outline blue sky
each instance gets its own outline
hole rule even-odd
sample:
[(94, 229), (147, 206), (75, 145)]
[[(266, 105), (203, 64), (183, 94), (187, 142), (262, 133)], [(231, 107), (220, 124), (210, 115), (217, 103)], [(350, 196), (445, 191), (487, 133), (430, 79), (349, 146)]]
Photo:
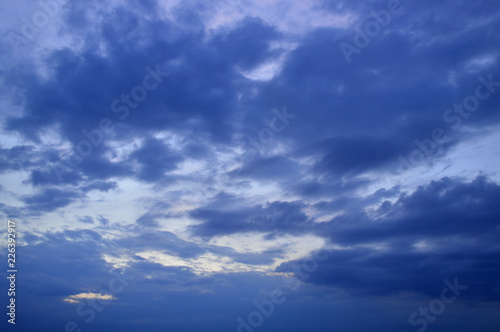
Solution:
[(500, 245), (500, 69), (500, 5), (499, 1), (323, 0), (299, 1), (267, 0), (191, 0), (103, 1), (26, 0), (14, 3), (1, 2), (0, 77), (0, 218), (6, 222), (0, 238), (2, 303), (7, 304), (7, 219), (17, 221), (17, 319), (14, 327), (2, 312), (1, 331), (121, 331), (125, 332), (258, 331), (498, 331), (500, 327)]

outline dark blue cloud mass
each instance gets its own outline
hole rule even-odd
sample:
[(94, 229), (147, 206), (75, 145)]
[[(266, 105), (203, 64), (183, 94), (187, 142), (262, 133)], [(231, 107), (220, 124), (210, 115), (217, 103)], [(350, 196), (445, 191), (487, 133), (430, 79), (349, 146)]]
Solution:
[[(385, 331), (498, 331), (500, 256), (500, 151), (498, 147), (500, 122), (500, 2), (493, 0), (465, 1), (358, 0), (264, 1), (103, 1), (24, 0), (2, 6), (0, 49), (0, 217), (4, 222), (0, 244), (0, 295), (3, 309), (9, 301), (7, 220), (16, 221), (16, 325), (8, 322), (6, 312), (1, 312), (1, 331), (182, 331)], [(453, 291), (452, 301), (442, 295)]]
[[(469, 183), (445, 178), (418, 189), (412, 194), (402, 193), (395, 203), (385, 201), (370, 215), (353, 211), (333, 219), (320, 229), (323, 234), (327, 233), (333, 243), (345, 246), (345, 249), (334, 251), (310, 278), (313, 283), (328, 284), (353, 291), (359, 294), (392, 294), (407, 291), (419, 292), (435, 297), (440, 289), (435, 289), (433, 280), (458, 277), (471, 289), (463, 296), (479, 302), (497, 301), (499, 295), (495, 283), (500, 267), (497, 261), (500, 255), (498, 243), (500, 236), (500, 210), (497, 203), (500, 196), (500, 187), (495, 183), (487, 181), (484, 177), (479, 177)], [(288, 265), (296, 263), (283, 263), (277, 271), (286, 271)]]

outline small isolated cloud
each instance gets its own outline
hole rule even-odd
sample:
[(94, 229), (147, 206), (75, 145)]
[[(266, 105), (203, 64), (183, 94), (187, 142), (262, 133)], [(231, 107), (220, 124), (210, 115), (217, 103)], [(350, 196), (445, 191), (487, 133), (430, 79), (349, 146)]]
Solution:
[(78, 221), (83, 223), (92, 224), (94, 223), (94, 219), (92, 217), (88, 216), (81, 216), (83, 217), (78, 217)]
[(83, 300), (112, 300), (117, 299), (112, 295), (102, 294), (96, 293), (88, 292), (86, 293), (82, 293), (74, 295), (69, 296), (63, 299), (63, 301), (70, 303), (79, 303)]

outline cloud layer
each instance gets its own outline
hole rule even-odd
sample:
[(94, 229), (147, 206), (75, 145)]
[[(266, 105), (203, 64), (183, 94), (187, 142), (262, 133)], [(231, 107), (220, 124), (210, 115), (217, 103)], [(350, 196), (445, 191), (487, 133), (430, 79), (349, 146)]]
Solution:
[[(256, 328), (262, 331), (359, 331), (418, 330), (408, 316), (441, 295), (444, 280), (457, 280), (468, 287), (428, 328), (438, 331), (497, 331), (500, 219), (499, 135), (500, 77), (499, 54), (500, 6), (496, 1), (358, 1), (322, 0), (305, 2), (269, 1), (125, 1), (77, 3), (51, 0), (5, 5), (1, 44), (0, 183), (1, 218), (18, 220), (19, 284), (19, 330), (38, 330), (149, 331), (237, 330), (241, 316), (244, 321), (273, 290), (281, 289), (287, 300)], [(303, 277), (298, 269), (322, 252), (329, 256)], [(0, 253), (6, 257), (6, 241), (0, 240)], [(285, 286), (291, 280), (298, 280), (300, 288)], [(346, 57), (345, 44), (355, 51)]]

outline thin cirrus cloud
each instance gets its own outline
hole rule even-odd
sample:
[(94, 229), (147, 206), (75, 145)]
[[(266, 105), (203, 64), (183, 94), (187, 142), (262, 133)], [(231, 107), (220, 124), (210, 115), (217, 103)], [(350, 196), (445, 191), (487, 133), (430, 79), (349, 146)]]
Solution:
[[(498, 143), (500, 80), (498, 42), (500, 7), (496, 1), (399, 1), (401, 11), (347, 62), (340, 44), (356, 44), (357, 33), (395, 1), (213, 1), (152, 1), (59, 2), (46, 24), (37, 28), (37, 38), (23, 37), (23, 26), (43, 11), (42, 5), (28, 2), (6, 6), (13, 15), (2, 23), (0, 83), (4, 92), (0, 105), (0, 217), (18, 219), (20, 273), (18, 326), (24, 330), (64, 330), (72, 321), (84, 330), (159, 331), (238, 330), (239, 318), (247, 319), (273, 289), (283, 289), (286, 298), (254, 331), (323, 331), (338, 328), (351, 331), (419, 330), (409, 322), (409, 315), (439, 296), (446, 278), (468, 286), (437, 320), (428, 322), (428, 330), (498, 331), (499, 211)], [(329, 254), (303, 279), (297, 266), (307, 266), (320, 252)], [(292, 114), (277, 127), (270, 125), (278, 111)], [(293, 275), (301, 281), (298, 290), (285, 285)], [(478, 90), (483, 94), (474, 111), (469, 111)], [(438, 131), (444, 138), (438, 143), (431, 143)], [(3, 239), (0, 253), (7, 255)], [(94, 303), (107, 303), (98, 310)]]

